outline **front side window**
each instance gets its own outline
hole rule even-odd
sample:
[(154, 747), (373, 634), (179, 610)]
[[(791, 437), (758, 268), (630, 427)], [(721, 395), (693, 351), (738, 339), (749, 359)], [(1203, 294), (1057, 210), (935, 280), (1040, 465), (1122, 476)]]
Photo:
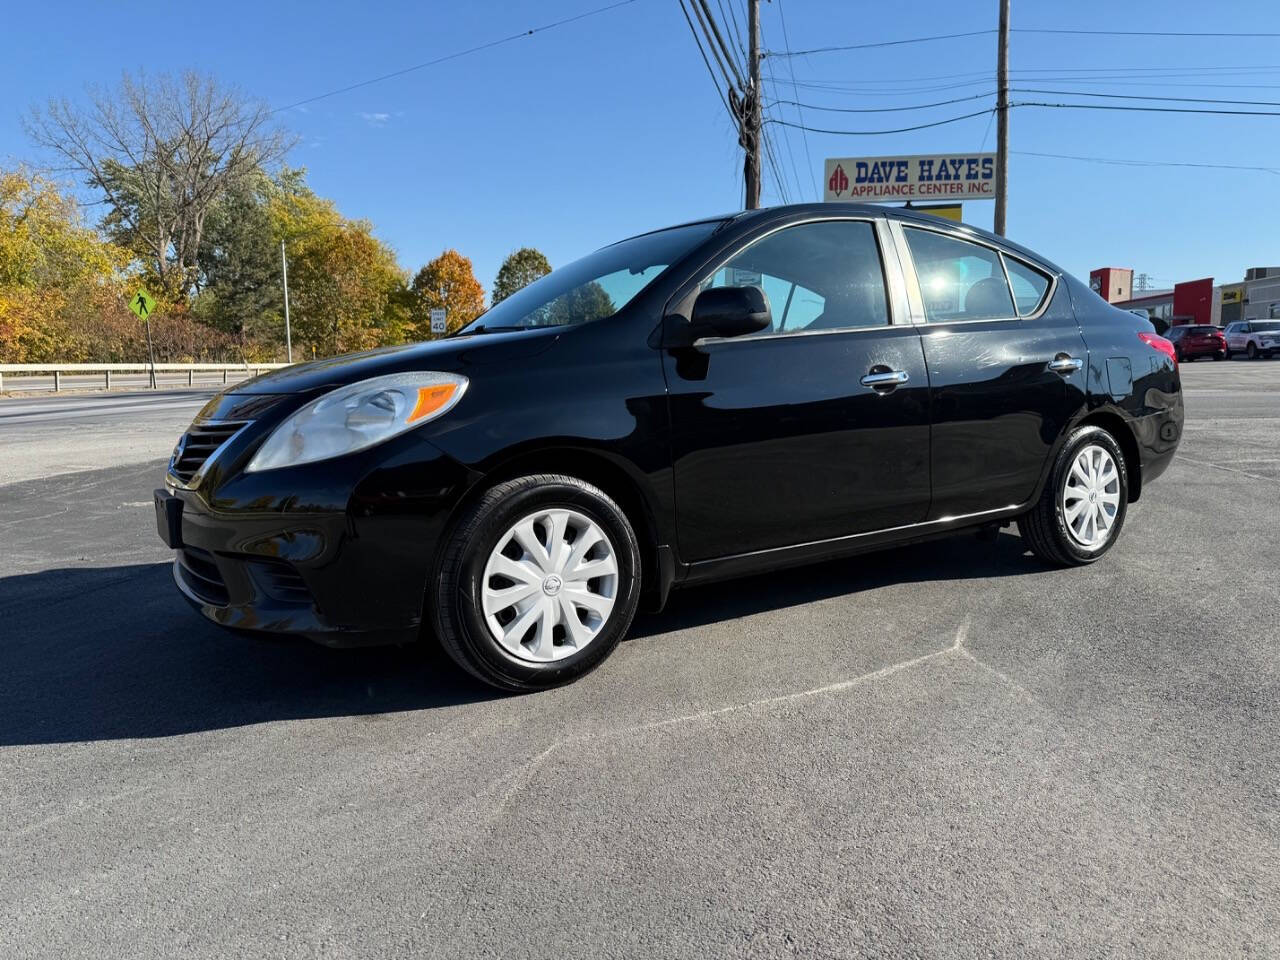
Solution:
[(873, 225), (864, 221), (822, 221), (785, 228), (760, 239), (732, 257), (703, 282), (702, 288), (755, 285), (763, 288), (770, 302), (773, 329), (761, 333), (781, 333), (883, 326), (889, 323), (884, 276)]
[(1040, 271), (1022, 262), (1005, 256), (1005, 263), (1013, 293), (1017, 314), (1022, 317), (1034, 314), (1040, 307), (1048, 291), (1050, 284), (1050, 278)]
[(938, 322), (961, 320), (1005, 319), (1015, 317), (1015, 309), (999, 254), (989, 248), (930, 231), (906, 228), (905, 233), (917, 274), (927, 321)]
[(722, 223), (717, 221), (691, 224), (634, 237), (606, 247), (540, 278), (499, 303), (459, 332), (465, 334), (481, 329), (515, 329), (576, 324), (611, 316), (625, 306), (667, 268), (707, 238)]

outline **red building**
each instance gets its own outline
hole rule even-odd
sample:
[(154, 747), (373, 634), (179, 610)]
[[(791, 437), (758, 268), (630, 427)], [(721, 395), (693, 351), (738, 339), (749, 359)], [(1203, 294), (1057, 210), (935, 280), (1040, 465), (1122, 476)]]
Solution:
[(1105, 300), (1122, 309), (1144, 311), (1160, 330), (1174, 324), (1194, 324), (1217, 325), (1220, 314), (1220, 292), (1211, 277), (1178, 283), (1172, 289), (1133, 291), (1132, 286), (1133, 272), (1130, 268), (1104, 267), (1090, 272), (1090, 287)]
[(1173, 293), (1173, 318), (1178, 323), (1190, 323), (1208, 325), (1213, 323), (1214, 284), (1212, 278), (1204, 278), (1199, 280), (1187, 281), (1176, 284)]

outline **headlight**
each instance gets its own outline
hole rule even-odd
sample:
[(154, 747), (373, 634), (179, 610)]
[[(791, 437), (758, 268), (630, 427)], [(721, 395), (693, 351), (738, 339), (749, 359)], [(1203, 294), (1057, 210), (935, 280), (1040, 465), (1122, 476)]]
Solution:
[(439, 372), (408, 372), (372, 378), (333, 390), (295, 412), (272, 432), (246, 467), (246, 472), (257, 472), (338, 457), (381, 443), (444, 414), (461, 399), (470, 381), (464, 376)]

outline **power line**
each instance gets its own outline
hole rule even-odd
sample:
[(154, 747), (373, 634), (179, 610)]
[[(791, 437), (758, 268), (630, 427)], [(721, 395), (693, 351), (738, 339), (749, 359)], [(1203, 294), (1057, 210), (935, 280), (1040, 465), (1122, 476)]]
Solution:
[[(891, 88), (869, 89), (833, 81), (796, 81), (794, 85), (801, 88), (860, 96), (909, 96), (917, 94), (958, 89), (989, 84), (991, 80), (990, 72), (984, 72), (980, 78), (962, 82), (925, 86), (904, 87), (896, 89)], [(772, 74), (768, 74), (769, 78), (776, 82), (778, 78)], [(781, 82), (786, 83), (791, 82), (784, 78)]]
[(499, 46), (631, 4), (636, 0), (618, 0), (616, 2), (565, 18), (430, 60), (309, 97), (271, 110), (272, 114), (281, 112), (364, 87)]
[(768, 57), (788, 58), (823, 53), (878, 48), (961, 38), (988, 35), (997, 32), (990, 29), (951, 34), (939, 35), (857, 44), (832, 46), (796, 51), (766, 51), (764, 55)]
[[(783, 130), (781, 137), (785, 144), (790, 167), (790, 172), (797, 191), (797, 196), (803, 196), (804, 189), (799, 177), (799, 174), (789, 130)], [(771, 78), (770, 81), (773, 85), (773, 93), (776, 103), (778, 100), (777, 81)], [(763, 25), (761, 22), (760, 29), (761, 45), (766, 42), (763, 29)], [(778, 156), (781, 157), (781, 151), (778, 151)], [(770, 139), (777, 140), (770, 135)]]
[(1061, 103), (1035, 102), (1023, 101), (1009, 106), (1073, 109), (1106, 110), (1113, 111), (1221, 115), (1252, 116), (1280, 116), (1280, 111), (1230, 110), (1199, 108), (1165, 107), (1132, 105)]
[[(822, 194), (819, 186), (816, 168), (813, 164), (810, 152), (807, 131), (801, 130), (805, 152), (806, 162), (812, 178), (816, 198), (821, 200)], [(777, 6), (783, 33), (784, 44), (790, 49), (790, 43), (786, 23), (782, 0), (778, 0)], [(787, 64), (793, 87), (793, 93), (798, 99), (799, 93), (795, 86), (796, 77), (792, 60), (788, 59)], [(800, 122), (804, 123), (803, 110), (797, 105), (797, 116)]]
[(774, 178), (778, 186), (778, 194), (783, 203), (791, 203), (787, 184), (781, 172), (780, 165), (777, 159), (774, 146), (774, 137), (765, 129), (763, 136), (765, 151), (765, 156), (773, 172)]
[(737, 124), (739, 118), (730, 106), (720, 85), (719, 80), (703, 46), (702, 41), (685, 5), (684, 0), (679, 0), (679, 4), (691, 31), (694, 40), (718, 95), (726, 110)]
[(724, 64), (721, 60), (721, 53), (732, 70), (733, 78), (730, 78), (726, 71), (726, 80), (732, 85), (735, 79), (739, 89), (746, 89), (746, 84), (731, 53), (722, 36), (706, 0), (689, 0), (695, 15), (707, 36), (708, 42), (714, 57), (724, 70)]
[(729, 0), (727, 6), (724, 0), (716, 0), (723, 16), (731, 25), (732, 38), (739, 56), (739, 65), (744, 64), (747, 59), (748, 55), (741, 38), (741, 28), (734, 11), (733, 0)]
[[(874, 113), (897, 112), (920, 110), (990, 97), (995, 95), (995, 90), (983, 93), (963, 97), (928, 103), (893, 107), (869, 108), (848, 108), (811, 104), (788, 100), (775, 100), (774, 104), (784, 104), (819, 111), (845, 113)], [(1068, 91), (1054, 91), (1058, 93), (1071, 93)]]
[(1134, 31), (1042, 28), (1012, 28), (1012, 32), (1040, 34), (1116, 36), (1220, 38), (1271, 38), (1280, 37), (1280, 32), (1223, 32), (1189, 31), (1180, 32), (1172, 31)]
[(1014, 92), (1114, 99), (1135, 99), (1162, 102), (1207, 103), (1242, 106), (1280, 106), (1280, 101), (1266, 101), (1157, 96), (1153, 95), (1132, 95), (1108, 93), (1098, 93), (1086, 91), (1054, 90), (1029, 88), (1016, 88)]
[(991, 127), (995, 119), (995, 111), (993, 110), (986, 126), (979, 150), (978, 152), (981, 153), (985, 150), (985, 146), (991, 130)]
[[(1084, 86), (1107, 86), (1114, 89), (1118, 86), (1201, 89), (1217, 88), (1258, 90), (1267, 89), (1280, 89), (1280, 84), (1248, 83), (1236, 83), (1220, 84), (1199, 82), (1182, 84), (1152, 79), (1123, 77), (1080, 79), (1072, 77), (1055, 76), (1051, 77), (1027, 77), (1015, 78), (1023, 82), (1050, 82)], [(867, 89), (834, 81), (796, 82), (797, 87), (830, 93), (862, 97), (904, 97), (919, 94), (963, 89), (988, 84), (991, 78), (985, 72), (980, 79), (930, 86), (905, 87), (898, 89)], [(1073, 95), (1087, 95), (1082, 91), (1067, 91)], [(777, 82), (777, 78), (769, 74), (770, 79)]]
[[(1081, 68), (1070, 67), (1010, 68), (1011, 77), (1026, 74), (1092, 73), (1119, 74), (1124, 79), (1130, 79), (1127, 74), (1152, 74), (1163, 76), (1191, 77), (1200, 73), (1219, 74), (1266, 72), (1280, 71), (1280, 65), (1220, 65), (1137, 67), (1122, 66)], [(828, 81), (832, 83), (851, 84), (862, 86), (892, 85), (972, 78), (987, 78), (990, 72), (985, 70), (949, 74), (910, 77), (870, 78), (853, 81)]]
[(770, 119), (768, 122), (785, 126), (804, 129), (810, 132), (837, 135), (864, 136), (884, 135), (907, 132), (940, 126), (991, 113), (994, 108), (991, 108), (942, 120), (894, 129), (860, 131), (827, 129), (805, 126), (782, 119)]
[(1274, 167), (1176, 161), (1143, 160), (1130, 158), (1108, 158), (1024, 151), (1010, 151), (1016, 155), (1077, 161), (1113, 165), (1144, 167), (1180, 167), (1267, 172), (1280, 176), (1280, 167)]
[[(1253, 38), (1271, 38), (1280, 37), (1280, 32), (1220, 32), (1198, 31), (1177, 32), (1171, 31), (1134, 31), (1036, 28), (1010, 28), (1013, 33), (1134, 37)], [(767, 51), (766, 57), (794, 57), (815, 54), (887, 47), (990, 35), (997, 33), (996, 28), (958, 33), (917, 37), (857, 44), (830, 46), (797, 51)]]

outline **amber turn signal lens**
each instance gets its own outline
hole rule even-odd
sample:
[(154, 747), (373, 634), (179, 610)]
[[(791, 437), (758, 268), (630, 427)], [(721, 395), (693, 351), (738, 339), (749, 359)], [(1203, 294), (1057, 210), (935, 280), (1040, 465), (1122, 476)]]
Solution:
[(416, 404), (407, 418), (405, 423), (413, 423), (428, 416), (446, 404), (456, 391), (458, 385), (450, 383), (441, 385), (426, 387), (419, 387)]

